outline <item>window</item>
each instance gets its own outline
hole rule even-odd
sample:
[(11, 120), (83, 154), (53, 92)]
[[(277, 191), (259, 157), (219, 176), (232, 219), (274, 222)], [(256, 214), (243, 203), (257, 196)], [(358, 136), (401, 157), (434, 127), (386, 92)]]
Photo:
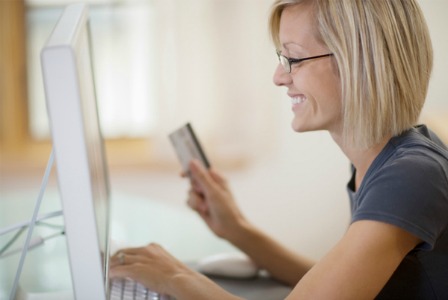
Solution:
[[(146, 1), (126, 2), (115, 5), (105, 4), (92, 5), (89, 9), (94, 69), (100, 118), (105, 138), (147, 138), (154, 126), (156, 115), (154, 96), (154, 81), (151, 74), (154, 69), (151, 64), (153, 41), (153, 33), (151, 24), (151, 2)], [(49, 135), (48, 123), (40, 64), (40, 51), (64, 8), (51, 6), (31, 6), (26, 12), (27, 26), (27, 46), (29, 106), (29, 127), (31, 136), (36, 139), (48, 139)]]
[[(154, 86), (151, 48), (154, 30), (147, 30), (154, 27), (150, 24), (152, 19), (151, 1), (90, 1), (90, 10), (94, 66), (99, 109), (103, 132), (107, 140), (106, 145), (111, 164), (141, 164), (150, 163), (151, 134), (154, 130), (157, 114), (154, 98)], [(38, 0), (26, 1), (1, 1), (1, 46), (2, 67), (1, 74), (1, 88), (0, 151), (0, 165), (8, 167), (28, 166), (42, 166), (46, 161), (51, 147), (40, 62), (40, 52), (65, 5), (64, 1)]]

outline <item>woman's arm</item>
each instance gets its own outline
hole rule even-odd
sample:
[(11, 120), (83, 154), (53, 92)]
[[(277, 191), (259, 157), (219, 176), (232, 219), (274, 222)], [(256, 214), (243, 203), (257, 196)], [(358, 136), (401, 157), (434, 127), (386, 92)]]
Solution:
[(268, 271), (272, 277), (291, 286), (295, 286), (299, 281), (311, 268), (315, 263), (291, 251), (258, 229), (248, 224), (240, 226), (239, 234), (235, 236), (229, 241), (250, 257), (255, 263), (259, 267)]
[(296, 286), (287, 299), (371, 299), (375, 298), (390, 278), (406, 255), (421, 242), (417, 237), (395, 226), (375, 221), (357, 221), (350, 226), (346, 234), (332, 250), (308, 272)]
[(227, 240), (241, 250), (247, 255), (261, 268), (266, 269), (274, 278), (294, 286), (312, 266), (313, 262), (299, 256), (286, 248), (248, 222), (239, 209), (236, 204), (225, 179), (213, 170), (205, 170), (198, 162), (194, 161), (190, 165), (193, 183), (189, 195), (188, 203), (192, 209), (196, 210), (213, 232), (217, 235)]

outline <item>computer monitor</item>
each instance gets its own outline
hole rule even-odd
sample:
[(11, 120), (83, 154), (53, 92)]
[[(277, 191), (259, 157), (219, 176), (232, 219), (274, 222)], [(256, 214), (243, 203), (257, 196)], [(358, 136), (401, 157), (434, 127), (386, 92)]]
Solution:
[(43, 49), (41, 53), (41, 61), (48, 113), (57, 170), (58, 183), (62, 204), (73, 287), (76, 299), (91, 299), (102, 300), (107, 298), (108, 288), (109, 228), (109, 204), (110, 197), (107, 165), (102, 135), (99, 122), (90, 47), (88, 8), (85, 4), (73, 4), (66, 7)]

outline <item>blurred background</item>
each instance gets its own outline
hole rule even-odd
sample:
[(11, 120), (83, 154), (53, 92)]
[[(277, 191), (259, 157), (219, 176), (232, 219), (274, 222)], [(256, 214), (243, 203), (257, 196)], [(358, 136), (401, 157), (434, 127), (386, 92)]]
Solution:
[[(177, 218), (177, 222), (164, 224), (161, 235), (154, 234), (154, 228), (142, 228), (139, 219), (151, 218), (150, 213), (135, 211), (136, 217), (128, 224), (114, 224), (117, 240), (129, 241), (129, 226), (141, 229), (132, 232), (132, 243), (141, 244), (156, 240), (184, 259), (195, 259), (210, 252), (231, 247), (213, 237), (185, 204), (189, 184), (179, 176), (180, 167), (166, 135), (188, 121), (192, 123), (212, 163), (227, 176), (239, 204), (248, 218), (285, 244), (313, 258), (320, 258), (341, 237), (349, 223), (349, 202), (344, 188), (349, 178), (349, 163), (326, 132), (298, 134), (291, 130), (290, 101), (284, 89), (275, 87), (271, 80), (278, 60), (269, 38), (267, 21), (272, 0), (90, 0), (92, 43), (98, 103), (110, 170), (113, 194), (122, 199), (129, 199), (129, 204), (145, 202), (151, 203), (167, 218)], [(39, 59), (40, 51), (68, 0), (0, 0), (0, 202), (13, 201), (19, 211), (33, 211), (25, 203), (36, 196), (51, 147)], [(448, 143), (448, 38), (446, 34), (448, 0), (420, 0), (420, 4), (427, 18), (435, 50), (434, 70), (422, 121), (430, 126)], [(57, 199), (56, 179), (53, 173), (48, 194)], [(188, 254), (182, 247), (192, 236), (196, 237), (195, 245)], [(15, 214), (0, 209), (0, 219)], [(210, 244), (220, 244), (218, 248), (209, 248)]]

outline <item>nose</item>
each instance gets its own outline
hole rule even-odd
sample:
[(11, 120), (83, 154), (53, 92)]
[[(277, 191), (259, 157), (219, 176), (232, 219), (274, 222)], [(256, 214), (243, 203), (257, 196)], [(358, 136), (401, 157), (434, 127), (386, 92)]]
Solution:
[(274, 84), (278, 86), (284, 86), (290, 83), (292, 79), (291, 80), (291, 75), (285, 71), (285, 70), (281, 64), (278, 64), (278, 65), (274, 73), (273, 80)]

